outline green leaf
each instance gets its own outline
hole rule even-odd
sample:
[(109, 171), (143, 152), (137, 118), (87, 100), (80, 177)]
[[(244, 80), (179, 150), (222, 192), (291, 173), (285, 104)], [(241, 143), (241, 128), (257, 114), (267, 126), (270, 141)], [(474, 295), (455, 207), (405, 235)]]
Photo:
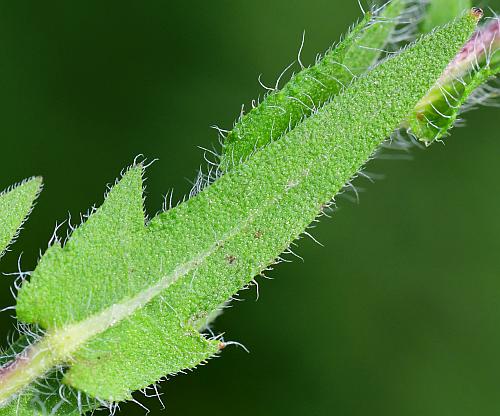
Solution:
[(304, 69), (297, 74), (280, 90), (274, 91), (265, 97), (262, 103), (240, 118), (225, 139), (220, 168), (225, 171), (248, 158), (252, 154), (272, 141), (280, 138), (289, 130), (293, 129), (300, 121), (309, 116), (326, 102), (339, 93), (350, 83), (355, 76), (364, 73), (380, 56), (381, 50), (387, 43), (398, 22), (398, 18), (405, 6), (405, 0), (394, 0), (383, 8), (374, 16), (368, 15), (348, 33), (340, 43), (328, 51), (314, 66)]
[(8, 189), (0, 194), (0, 257), (3, 255), (8, 246), (16, 237), (20, 228), (32, 209), (33, 203), (40, 191), (42, 186), (42, 178), (32, 178), (24, 182), (17, 186)]
[[(202, 317), (203, 308), (192, 314), (172, 311), (177, 308), (190, 306), (197, 297), (173, 296), (167, 289), (181, 278), (188, 279), (185, 275), (216, 250), (213, 232), (204, 237), (213, 243), (198, 254), (192, 254), (204, 247), (203, 242), (191, 238), (196, 222), (191, 231), (170, 237), (170, 228), (158, 230), (157, 219), (146, 227), (142, 206), (142, 167), (137, 166), (130, 169), (120, 182), (112, 189), (103, 205), (74, 233), (64, 248), (55, 244), (43, 256), (29, 283), (23, 287), (18, 296), (17, 314), (22, 321), (36, 323), (55, 333), (66, 332), (65, 338), (51, 342), (53, 348), (63, 349), (80, 341), (79, 337), (84, 336), (84, 342), (93, 333), (105, 333), (94, 341), (104, 345), (95, 348), (91, 342), (86, 348), (89, 352), (102, 351), (96, 356), (86, 357), (84, 349), (72, 355), (75, 362), (66, 376), (67, 382), (90, 394), (108, 400), (122, 400), (130, 398), (130, 392), (146, 386), (166, 374), (195, 366), (218, 351), (220, 342), (209, 342), (188, 324)], [(134, 362), (141, 361), (141, 370), (134, 369), (127, 376), (132, 356)], [(115, 332), (126, 348), (110, 349), (116, 341)], [(221, 303), (238, 289), (226, 291)], [(88, 371), (89, 360), (96, 360), (93, 371)], [(179, 208), (168, 213), (168, 218), (175, 218)], [(124, 374), (125, 378), (116, 377), (116, 371)], [(99, 382), (94, 379), (96, 373), (101, 374)], [(145, 357), (145, 346), (152, 357)], [(105, 362), (110, 363), (103, 368), (98, 368)]]
[[(396, 28), (404, 17), (403, 13), (408, 6), (408, 0), (393, 0), (388, 2), (382, 7), (376, 10), (368, 27), (361, 31), (352, 44), (347, 48), (343, 63), (353, 75), (359, 76), (367, 71), (379, 60), (383, 50), (387, 45), (391, 43), (391, 37)], [(330, 95), (335, 95), (335, 92)]]
[(426, 16), (421, 25), (421, 29), (422, 33), (427, 33), (432, 31), (435, 27), (443, 25), (460, 15), (463, 11), (472, 8), (471, 0), (431, 0), (427, 7)]
[(416, 136), (421, 140), (427, 143), (440, 139), (448, 135), (458, 118), (468, 107), (487, 103), (491, 98), (495, 98), (499, 95), (499, 91), (491, 87), (481, 87), (500, 72), (500, 57), (497, 53), (500, 46), (500, 20), (495, 18), (483, 27), (479, 29), (450, 65), (431, 90), (417, 105), (408, 120), (408, 125)]
[(40, 391), (28, 391), (16, 397), (5, 407), (0, 409), (0, 416), (78, 416), (85, 412), (99, 408), (99, 403), (94, 400), (86, 401), (78, 400), (78, 393), (65, 386), (60, 390), (60, 378), (57, 372), (49, 375), (42, 386), (36, 386)]
[(447, 26), (434, 32), (353, 82), (349, 88), (278, 141), (273, 142), (222, 177), (195, 197), (145, 223), (142, 207), (142, 166), (133, 166), (110, 192), (104, 203), (71, 237), (64, 247), (56, 244), (46, 252), (28, 283), (23, 285), (18, 297), (17, 314), (20, 321), (40, 325), (46, 336), (26, 350), (22, 362), (0, 378), (0, 403), (4, 403), (36, 378), (42, 376), (56, 366), (67, 365), (64, 382), (84, 393), (108, 401), (130, 400), (132, 391), (145, 387), (168, 374), (190, 368), (217, 353), (223, 344), (198, 334), (201, 322), (257, 275), (267, 269), (304, 231), (330, 201), (357, 172), (432, 86), (474, 30), (478, 16), (469, 12)]
[(2, 416), (45, 416), (49, 415), (54, 416), (77, 416), (81, 414), (76, 403), (68, 403), (62, 400), (57, 394), (53, 394), (47, 397), (29, 394), (18, 396), (8, 407), (0, 410)]

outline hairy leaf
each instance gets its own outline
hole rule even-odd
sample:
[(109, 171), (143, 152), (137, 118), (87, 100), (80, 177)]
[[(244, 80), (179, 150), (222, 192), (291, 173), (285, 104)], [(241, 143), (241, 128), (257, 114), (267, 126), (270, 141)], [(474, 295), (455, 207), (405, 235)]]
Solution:
[(64, 402), (56, 393), (49, 396), (27, 395), (20, 396), (13, 401), (11, 405), (6, 408), (0, 410), (1, 416), (73, 416), (77, 416), (81, 414), (76, 403), (69, 402), (69, 403)]
[(408, 124), (414, 134), (420, 139), (428, 143), (442, 138), (447, 135), (463, 111), (475, 105), (487, 104), (491, 99), (496, 97), (500, 94), (499, 90), (485, 84), (500, 72), (500, 57), (497, 52), (500, 46), (500, 20), (496, 17), (476, 32), (472, 38), (463, 48), (428, 94), (418, 103), (408, 120)]
[(394, 0), (373, 16), (369, 14), (347, 34), (344, 40), (330, 50), (312, 67), (304, 69), (294, 76), (281, 90), (270, 93), (262, 102), (239, 120), (225, 139), (221, 167), (224, 171), (246, 159), (253, 153), (270, 142), (279, 138), (289, 130), (293, 129), (303, 118), (311, 115), (314, 111), (340, 92), (352, 81), (353, 77), (366, 71), (379, 57), (391, 34), (398, 22), (398, 18), (405, 6), (407, 0)]
[(17, 186), (8, 189), (0, 194), (0, 258), (9, 244), (17, 235), (19, 229), (32, 208), (34, 200), (37, 198), (42, 186), (42, 178), (33, 178), (24, 182)]
[(463, 11), (472, 7), (471, 0), (432, 0), (427, 7), (426, 17), (422, 23), (421, 30), (423, 33), (427, 33), (431, 31), (436, 27), (445, 24), (456, 17), (460, 15)]
[(17, 314), (21, 321), (40, 325), (46, 332), (45, 338), (25, 351), (24, 360), (0, 378), (0, 403), (5, 401), (32, 380), (60, 364), (68, 365), (64, 381), (83, 392), (108, 401), (129, 399), (132, 391), (147, 386), (167, 374), (191, 367), (216, 353), (222, 345), (218, 341), (205, 339), (198, 332), (203, 320), (259, 273), (266, 269), (291, 242), (300, 236), (321, 210), (370, 157), (382, 141), (395, 129), (432, 86), (472, 33), (478, 18), (477, 13), (468, 13), (443, 28), (437, 30), (352, 83), (349, 88), (278, 141), (272, 142), (246, 162), (236, 167), (192, 199), (156, 217), (146, 226), (142, 206), (142, 166), (133, 166), (110, 192), (104, 203), (72, 236), (65, 246), (54, 245), (43, 256), (29, 283), (24, 284), (18, 299)]
[[(410, 3), (409, 0), (394, 0), (384, 4), (381, 8), (375, 10), (369, 26), (361, 32), (354, 40), (353, 44), (347, 49), (342, 63), (348, 68), (351, 75), (359, 76), (371, 68), (379, 59), (384, 49), (391, 41), (392, 35), (398, 25), (402, 24), (402, 19), (404, 22), (404, 12)], [(330, 95), (335, 95), (335, 92)]]

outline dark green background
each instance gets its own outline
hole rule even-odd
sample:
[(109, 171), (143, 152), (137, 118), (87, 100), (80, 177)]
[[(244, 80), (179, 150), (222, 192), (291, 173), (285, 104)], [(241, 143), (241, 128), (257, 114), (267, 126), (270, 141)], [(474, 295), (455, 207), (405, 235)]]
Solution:
[[(255, 303), (255, 290), (244, 292), (245, 299), (217, 320), (216, 329), (249, 347), (251, 355), (235, 347), (188, 376), (179, 376), (162, 386), (169, 415), (219, 414), (258, 415), (488, 415), (500, 413), (500, 221), (498, 109), (483, 109), (467, 115), (468, 127), (458, 130), (443, 144), (412, 152), (413, 160), (374, 160), (367, 170), (386, 176), (372, 185), (360, 180), (357, 185), (366, 189), (358, 205), (340, 197), (339, 210), (332, 220), (324, 220), (313, 234), (325, 245), (324, 249), (304, 239), (298, 251), (306, 260), (278, 266), (273, 281), (260, 280), (260, 301)], [(19, 254), (23, 252), (23, 269), (33, 269), (40, 248), (46, 247), (56, 222), (66, 219), (69, 211), (75, 218), (95, 202), (101, 203), (105, 188), (138, 153), (160, 160), (147, 170), (148, 213), (156, 212), (170, 186), (182, 197), (203, 160), (198, 145), (208, 147), (217, 141), (210, 124), (230, 127), (241, 105), (263, 93), (255, 78), (261, 73), (268, 84), (295, 58), (304, 28), (307, 36), (302, 59), (308, 64), (342, 34), (360, 14), (356, 1), (313, 0), (309, 1), (255, 0), (251, 1), (140, 2), (126, 1), (0, 1), (0, 129), (1, 139), (0, 189), (33, 174), (44, 175), (46, 187), (19, 241), (2, 261), (1, 272), (13, 271)], [(1, 306), (13, 303), (8, 290), (11, 278), (1, 278)], [(13, 322), (5, 312), (1, 316), (1, 339), (11, 331)], [(145, 413), (136, 406), (123, 406), (124, 415)], [(153, 409), (161, 408), (155, 400), (144, 401)]]

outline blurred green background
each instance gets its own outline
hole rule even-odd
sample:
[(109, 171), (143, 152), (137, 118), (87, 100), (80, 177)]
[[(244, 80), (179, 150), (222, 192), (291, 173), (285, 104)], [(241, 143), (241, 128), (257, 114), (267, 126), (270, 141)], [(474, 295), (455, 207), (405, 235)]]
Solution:
[[(500, 413), (500, 236), (498, 169), (500, 150), (498, 130), (499, 110), (489, 108), (467, 114), (468, 127), (456, 130), (446, 144), (412, 152), (412, 161), (376, 159), (366, 169), (386, 177), (371, 184), (361, 180), (355, 184), (366, 189), (357, 204), (339, 197), (339, 209), (332, 220), (324, 220), (314, 233), (325, 247), (303, 239), (298, 251), (306, 260), (281, 265), (271, 274), (275, 281), (260, 280), (260, 300), (256, 303), (254, 289), (242, 293), (245, 299), (217, 320), (215, 328), (228, 339), (242, 342), (252, 353), (233, 347), (192, 374), (179, 376), (162, 385), (168, 415), (182, 415), (231, 413), (241, 415), (488, 415)], [(211, 147), (217, 140), (209, 125), (231, 126), (242, 105), (263, 93), (256, 80), (260, 73), (269, 85), (297, 55), (303, 29), (307, 32), (302, 61), (309, 63), (341, 35), (360, 14), (356, 0), (264, 1), (64, 1), (21, 1), (0, 1), (0, 129), (1, 139), (0, 190), (34, 173), (45, 177), (45, 189), (17, 244), (0, 264), (0, 272), (14, 271), (21, 251), (23, 268), (31, 271), (53, 232), (55, 223), (85, 211), (94, 203), (100, 203), (106, 186), (140, 153), (159, 160), (147, 171), (147, 209), (151, 216), (161, 207), (162, 196), (173, 186), (177, 199), (187, 192), (199, 166), (205, 164), (198, 146)], [(12, 304), (9, 277), (1, 277), (1, 307)], [(7, 312), (0, 315), (2, 341), (12, 329), (13, 321)], [(138, 406), (124, 405), (123, 415), (145, 414)], [(159, 415), (158, 401), (140, 399)], [(500, 9), (500, 1), (489, 4)]]

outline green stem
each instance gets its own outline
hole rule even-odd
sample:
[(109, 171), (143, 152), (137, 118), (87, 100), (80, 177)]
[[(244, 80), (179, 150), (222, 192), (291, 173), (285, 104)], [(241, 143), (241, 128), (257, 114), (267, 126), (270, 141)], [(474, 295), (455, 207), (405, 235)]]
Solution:
[(21, 392), (25, 387), (44, 375), (60, 361), (56, 351), (52, 347), (51, 337), (45, 337), (42, 341), (26, 348), (22, 353), (18, 355), (14, 361), (0, 369), (0, 408), (9, 403), (11, 399)]

